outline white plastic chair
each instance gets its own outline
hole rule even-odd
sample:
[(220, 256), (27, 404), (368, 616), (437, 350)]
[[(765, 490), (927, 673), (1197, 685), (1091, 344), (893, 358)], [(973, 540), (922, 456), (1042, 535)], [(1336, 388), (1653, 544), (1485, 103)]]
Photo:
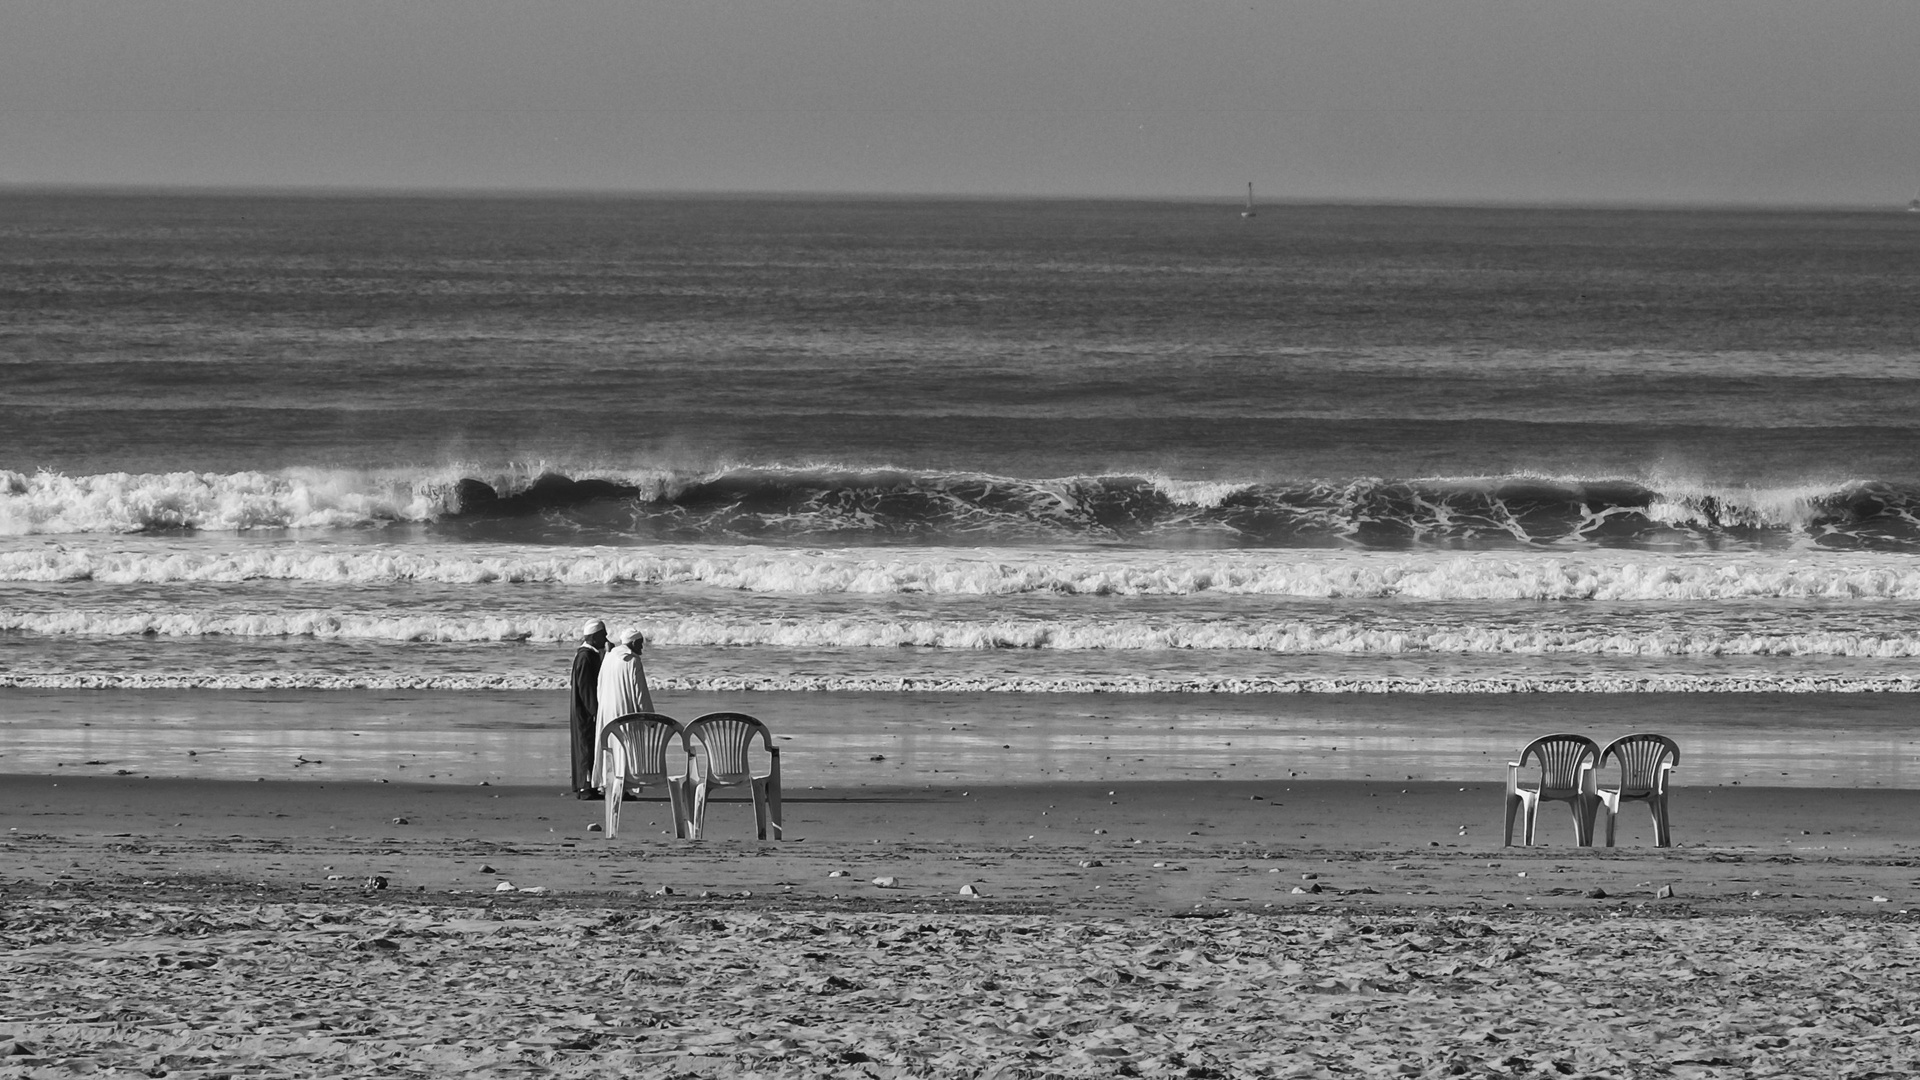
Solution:
[[(622, 799), (640, 796), (646, 786), (666, 786), (677, 838), (690, 835), (690, 782), (692, 778), (692, 753), (681, 724), (667, 715), (643, 712), (624, 715), (609, 722), (601, 734), (604, 759), (604, 838), (617, 837)], [(670, 760), (675, 749), (685, 756), (686, 766), (680, 776), (669, 775)]]
[[(705, 763), (692, 787), (691, 838), (701, 839), (710, 789), (747, 784), (751, 789), (759, 840), (766, 840), (770, 828), (776, 839), (784, 837), (781, 817), (780, 754), (765, 723), (744, 713), (720, 712), (701, 715), (685, 727), (689, 748), (704, 751)], [(752, 742), (757, 735), (771, 759), (768, 773), (756, 776), (751, 769), (749, 759)]]
[[(1594, 768), (1601, 751), (1597, 743), (1583, 735), (1562, 733), (1539, 737), (1523, 747), (1518, 761), (1508, 761), (1505, 846), (1512, 846), (1516, 814), (1524, 814), (1523, 845), (1534, 845), (1538, 813), (1544, 801), (1568, 802), (1573, 815), (1578, 846), (1591, 846), (1599, 800), (1595, 790)], [(1521, 787), (1519, 774), (1530, 758), (1539, 760), (1541, 772), (1536, 787)]]
[(1618, 760), (1620, 768), (1619, 785), (1612, 789), (1598, 788), (1597, 796), (1606, 815), (1606, 847), (1614, 847), (1617, 818), (1623, 801), (1644, 801), (1648, 806), (1653, 819), (1656, 847), (1673, 846), (1668, 806), (1669, 777), (1680, 760), (1680, 748), (1670, 737), (1652, 733), (1637, 733), (1620, 737), (1607, 744), (1599, 756), (1599, 767), (1603, 772), (1609, 759)]

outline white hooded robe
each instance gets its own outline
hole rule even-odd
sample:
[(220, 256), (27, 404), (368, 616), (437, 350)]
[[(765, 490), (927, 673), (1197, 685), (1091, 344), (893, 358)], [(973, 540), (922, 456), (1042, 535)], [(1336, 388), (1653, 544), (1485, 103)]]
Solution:
[(644, 667), (641, 656), (626, 645), (622, 644), (611, 649), (603, 659), (598, 678), (598, 696), (594, 745), (593, 784), (598, 788), (605, 787), (602, 736), (607, 725), (619, 717), (633, 713), (654, 711)]

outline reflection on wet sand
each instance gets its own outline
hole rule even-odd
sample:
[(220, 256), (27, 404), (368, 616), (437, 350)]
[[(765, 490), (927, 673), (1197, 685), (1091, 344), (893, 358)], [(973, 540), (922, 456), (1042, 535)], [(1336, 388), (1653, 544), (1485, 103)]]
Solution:
[[(1685, 751), (1676, 780), (1681, 786), (1920, 787), (1920, 744), (1907, 729), (1908, 702), (1890, 695), (1663, 695), (1309, 696), (766, 694), (753, 696), (681, 695), (661, 706), (685, 719), (722, 708), (745, 709), (767, 720), (780, 738), (788, 787), (1119, 780), (1499, 780), (1521, 743), (1552, 730), (1582, 731), (1601, 741), (1629, 731), (1659, 730), (1679, 740)], [(0, 772), (57, 775), (69, 771), (147, 776), (565, 785), (566, 737), (552, 693), (314, 691), (274, 692), (6, 690)]]

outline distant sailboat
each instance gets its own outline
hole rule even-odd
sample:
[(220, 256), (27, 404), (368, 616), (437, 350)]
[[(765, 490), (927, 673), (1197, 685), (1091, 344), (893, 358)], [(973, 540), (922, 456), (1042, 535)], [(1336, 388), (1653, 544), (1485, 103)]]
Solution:
[[(1253, 195), (1253, 186), (1250, 181), (1247, 186), (1247, 194), (1245, 207), (1240, 216), (1244, 219), (1250, 219), (1257, 216), (1254, 208)], [(1920, 208), (1920, 200), (1916, 200), (1915, 208)]]
[(1908, 203), (1907, 211), (1913, 213), (1920, 213), (1920, 197), (1916, 197)]

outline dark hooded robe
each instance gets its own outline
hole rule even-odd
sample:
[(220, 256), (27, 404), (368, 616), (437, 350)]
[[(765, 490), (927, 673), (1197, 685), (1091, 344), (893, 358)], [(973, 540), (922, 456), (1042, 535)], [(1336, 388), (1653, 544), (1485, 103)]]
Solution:
[(595, 791), (592, 775), (595, 755), (596, 720), (598, 708), (598, 681), (603, 655), (598, 647), (584, 642), (577, 649), (572, 662), (570, 708), (572, 789), (577, 793)]

